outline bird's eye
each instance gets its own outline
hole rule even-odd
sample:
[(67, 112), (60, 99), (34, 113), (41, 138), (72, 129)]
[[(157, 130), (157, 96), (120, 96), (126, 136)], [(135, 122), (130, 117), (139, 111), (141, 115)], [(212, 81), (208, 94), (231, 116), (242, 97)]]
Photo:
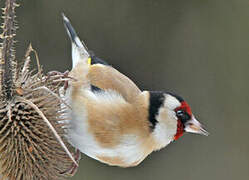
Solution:
[(176, 113), (177, 118), (178, 117), (182, 117), (184, 114), (185, 113), (181, 110), (178, 110)]
[(182, 110), (178, 110), (177, 112), (176, 110), (176, 116), (180, 119), (181, 119), (182, 122), (184, 122), (188, 121), (191, 117), (188, 113)]

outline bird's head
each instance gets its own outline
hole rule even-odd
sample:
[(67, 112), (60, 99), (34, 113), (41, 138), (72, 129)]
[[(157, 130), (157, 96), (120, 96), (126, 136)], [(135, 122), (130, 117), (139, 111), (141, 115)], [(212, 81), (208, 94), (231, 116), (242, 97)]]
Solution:
[[(156, 137), (163, 142), (163, 138), (171, 140), (177, 140), (186, 132), (194, 133), (208, 136), (208, 133), (203, 127), (196, 119), (192, 112), (190, 107), (185, 100), (181, 97), (172, 93), (154, 92), (150, 92), (150, 99), (149, 118), (153, 132)], [(167, 143), (165, 140), (165, 144)]]
[(176, 99), (176, 103), (177, 105), (173, 110), (177, 119), (177, 132), (174, 138), (176, 140), (180, 137), (181, 137), (184, 132), (187, 132), (194, 133), (208, 136), (208, 133), (203, 127), (196, 119), (194, 115), (193, 115), (190, 107), (186, 101), (182, 98), (179, 96), (175, 95), (171, 93), (168, 93), (168, 96), (171, 96)]

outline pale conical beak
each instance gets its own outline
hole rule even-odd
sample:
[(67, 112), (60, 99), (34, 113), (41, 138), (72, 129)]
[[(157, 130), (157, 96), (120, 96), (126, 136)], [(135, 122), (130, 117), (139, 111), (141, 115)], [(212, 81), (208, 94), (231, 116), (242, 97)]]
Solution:
[(208, 136), (209, 134), (203, 127), (195, 118), (196, 117), (192, 116), (192, 119), (188, 121), (185, 125), (185, 131), (187, 132), (199, 134), (203, 135)]

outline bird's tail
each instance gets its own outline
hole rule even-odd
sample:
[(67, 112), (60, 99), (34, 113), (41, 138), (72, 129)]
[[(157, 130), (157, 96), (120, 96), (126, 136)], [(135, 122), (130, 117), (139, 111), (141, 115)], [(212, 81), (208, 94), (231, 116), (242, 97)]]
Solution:
[(68, 18), (62, 13), (62, 14), (64, 25), (69, 36), (71, 40), (72, 44), (72, 63), (73, 69), (80, 61), (84, 61), (88, 63), (89, 64), (91, 63), (91, 59), (87, 48), (83, 41), (82, 43), (81, 41), (77, 35), (77, 33), (75, 31)]

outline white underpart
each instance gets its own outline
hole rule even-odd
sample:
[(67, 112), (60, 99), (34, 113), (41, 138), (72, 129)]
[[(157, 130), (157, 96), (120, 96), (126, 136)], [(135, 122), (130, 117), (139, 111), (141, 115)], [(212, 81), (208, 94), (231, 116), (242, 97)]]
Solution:
[(177, 130), (177, 118), (174, 111), (175, 108), (180, 106), (181, 105), (179, 101), (174, 97), (170, 95), (166, 95), (165, 100), (163, 107), (159, 109), (158, 115), (156, 118), (158, 121), (155, 128), (153, 132), (153, 136), (154, 136), (159, 145), (156, 149), (160, 149), (164, 147), (170, 143), (173, 140)]
[[(103, 156), (112, 158), (113, 157), (121, 157), (125, 164), (131, 164), (142, 159), (143, 155), (139, 148), (140, 146), (139, 141), (137, 136), (132, 134), (127, 134), (122, 137), (120, 144), (113, 148), (104, 148), (99, 145), (96, 141), (94, 137), (88, 130), (89, 126), (87, 120), (87, 116), (88, 116), (83, 104), (80, 104), (80, 108), (75, 109), (78, 105), (77, 103), (73, 103), (73, 108), (72, 117), (71, 128), (68, 133), (68, 137), (69, 141), (72, 145), (80, 150), (80, 151), (93, 158), (99, 160), (97, 156)], [(94, 93), (88, 90), (85, 90), (84, 93), (87, 93), (87, 97), (101, 104), (106, 103), (115, 104), (122, 103), (126, 103), (124, 99), (120, 95), (113, 91), (109, 91), (101, 92)]]

